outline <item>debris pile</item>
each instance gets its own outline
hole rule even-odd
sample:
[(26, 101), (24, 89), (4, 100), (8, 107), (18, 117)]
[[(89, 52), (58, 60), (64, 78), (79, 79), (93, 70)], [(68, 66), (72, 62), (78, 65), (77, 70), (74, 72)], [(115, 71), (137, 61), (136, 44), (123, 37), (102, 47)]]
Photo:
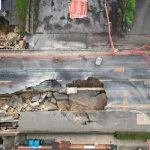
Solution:
[(8, 116), (13, 116), (14, 119), (18, 119), (19, 117), (20, 112), (31, 111), (79, 111), (79, 112), (83, 111), (100, 110), (104, 110), (106, 105), (107, 105), (107, 98), (103, 83), (101, 82), (97, 79), (91, 77), (86, 80), (79, 80), (73, 81), (73, 82), (66, 85), (66, 88), (62, 88), (61, 84), (57, 81), (53, 80), (49, 80), (44, 82), (37, 86), (26, 89), (26, 91), (21, 91), (17, 92), (14, 94), (7, 95), (7, 99), (5, 95), (0, 97), (1, 100), (8, 99), (4, 101), (6, 102), (1, 103), (1, 112), (2, 112)]
[(25, 37), (20, 36), (18, 33), (14, 32), (10, 32), (7, 34), (6, 34), (2, 32), (0, 34), (0, 49), (26, 49), (28, 48), (28, 44), (24, 38)]

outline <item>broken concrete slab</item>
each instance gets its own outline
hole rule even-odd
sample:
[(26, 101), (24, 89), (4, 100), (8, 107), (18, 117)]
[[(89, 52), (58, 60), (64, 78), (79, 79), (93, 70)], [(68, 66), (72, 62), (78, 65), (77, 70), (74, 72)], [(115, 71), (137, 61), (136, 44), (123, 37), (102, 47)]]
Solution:
[(43, 110), (48, 111), (53, 111), (58, 110), (58, 107), (54, 104), (46, 100), (42, 106), (41, 107)]
[(9, 107), (8, 111), (6, 112), (12, 113), (16, 110), (18, 110), (13, 108), (14, 107)]
[(47, 94), (49, 94), (50, 97), (50, 92), (48, 93), (43, 93), (34, 94), (31, 101), (33, 102), (37, 102), (41, 103), (43, 100), (44, 102), (44, 100), (47, 96)]
[(69, 101), (75, 102), (76, 103), (80, 105), (88, 107), (89, 106), (89, 102), (90, 98), (88, 91), (82, 91), (78, 92), (79, 93), (69, 95)]
[(38, 102), (32, 102), (34, 103), (30, 103), (31, 108), (32, 107), (36, 107), (40, 105), (40, 103)]
[(0, 108), (5, 111), (6, 111), (10, 108), (9, 107), (7, 104), (2, 107)]
[(16, 107), (15, 110), (16, 112), (20, 113), (23, 107), (23, 106), (19, 107)]
[(57, 100), (53, 97), (52, 96), (50, 100), (52, 104), (53, 103), (56, 104), (57, 102)]
[(42, 90), (47, 91), (56, 91), (60, 90), (62, 86), (58, 81), (54, 80), (47, 80), (43, 82), (36, 86), (30, 88), (37, 91), (44, 91)]
[(13, 95), (10, 100), (9, 105), (10, 106), (14, 108), (18, 107), (19, 105), (21, 107), (23, 102), (22, 97), (21, 97), (17, 95)]
[(23, 98), (23, 100), (31, 99), (33, 95), (32, 92), (25, 92), (19, 95)]
[(47, 92), (46, 95), (47, 98), (51, 98), (52, 96), (52, 92)]
[(28, 111), (32, 111), (34, 109), (30, 106), (27, 106), (25, 110), (25, 112)]
[(11, 123), (15, 121), (14, 120), (12, 116), (6, 116), (4, 117), (0, 117), (0, 123), (9, 123), (7, 122)]
[(43, 93), (41, 94), (40, 95), (39, 103), (42, 103), (40, 102), (44, 101), (45, 97), (46, 99), (47, 93)]
[(59, 111), (66, 111), (70, 110), (70, 106), (69, 101), (57, 101), (57, 105), (59, 109)]
[(98, 92), (94, 91), (79, 91), (78, 93), (74, 94), (70, 94), (69, 97), (69, 101), (71, 104), (71, 109), (72, 111), (76, 109), (81, 111), (81, 110), (85, 111), (90, 110), (104, 110), (107, 104), (107, 97), (105, 93), (99, 94)]
[(25, 102), (22, 107), (22, 110), (23, 112), (27, 110), (26, 109), (28, 106), (27, 102), (26, 104)]
[(33, 101), (33, 97), (32, 100), (33, 102), (39, 102), (40, 104), (44, 102), (46, 100), (50, 100), (52, 98), (52, 94), (54, 93), (51, 92), (44, 92), (46, 93), (41, 93), (37, 94), (39, 93), (36, 94), (34, 100), (36, 101)]
[(68, 95), (64, 93), (60, 93), (54, 92), (56, 93), (53, 93), (54, 98), (59, 101), (60, 100), (68, 100)]
[(35, 102), (39, 101), (39, 100), (41, 96), (40, 94), (35, 94), (37, 95), (33, 95), (31, 102)]

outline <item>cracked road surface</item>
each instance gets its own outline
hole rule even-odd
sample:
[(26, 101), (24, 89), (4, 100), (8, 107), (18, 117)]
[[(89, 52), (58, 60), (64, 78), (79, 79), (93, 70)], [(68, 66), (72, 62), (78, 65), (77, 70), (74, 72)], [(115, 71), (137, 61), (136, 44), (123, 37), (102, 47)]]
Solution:
[[(132, 111), (120, 110), (114, 110), (116, 111), (111, 110), (107, 111), (87, 112), (89, 113), (81, 112), (83, 113), (75, 112), (29, 112), (21, 113), (18, 131), (25, 133), (31, 132), (37, 133), (41, 132), (48, 133), (112, 133), (116, 131), (130, 131), (134, 132), (135, 131), (148, 132), (150, 129), (150, 122), (146, 122), (148, 123), (143, 125), (138, 124), (138, 115), (140, 114), (144, 114), (150, 121), (150, 116), (149, 112)], [(39, 123), (40, 120), (40, 125)]]
[(150, 71), (149, 67), (147, 63), (142, 56), (117, 56), (113, 57), (109, 56), (102, 57), (103, 59), (101, 67), (95, 65), (96, 58), (89, 58), (83, 57), (79, 55), (76, 60), (35, 60), (28, 59), (16, 60), (13, 58), (8, 58), (11, 59), (6, 61), (7, 57), (3, 57), (0, 61), (0, 82), (1, 80), (0, 93), (2, 94), (9, 93), (13, 93), (17, 91), (24, 90), (28, 87), (36, 86), (42, 82), (46, 80), (50, 80), (55, 79), (61, 83), (63, 87), (68, 83), (74, 80), (79, 79), (85, 79), (91, 76), (95, 77), (104, 82), (105, 88), (108, 98), (108, 106), (110, 107), (117, 104), (121, 105), (126, 101), (130, 104), (138, 104), (145, 105), (149, 106), (150, 102), (150, 89), (149, 85), (150, 77)]

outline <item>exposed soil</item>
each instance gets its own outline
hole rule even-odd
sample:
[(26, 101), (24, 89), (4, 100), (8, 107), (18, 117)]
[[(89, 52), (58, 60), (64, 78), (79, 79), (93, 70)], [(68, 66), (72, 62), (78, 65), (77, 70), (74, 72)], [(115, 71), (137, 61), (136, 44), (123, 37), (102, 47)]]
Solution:
[(97, 79), (92, 77), (90, 77), (86, 80), (76, 80), (71, 83), (70, 83), (65, 86), (70, 87), (104, 87), (104, 84)]
[(9, 21), (5, 19), (5, 18), (0, 16), (0, 31), (6, 33), (10, 32), (9, 31)]

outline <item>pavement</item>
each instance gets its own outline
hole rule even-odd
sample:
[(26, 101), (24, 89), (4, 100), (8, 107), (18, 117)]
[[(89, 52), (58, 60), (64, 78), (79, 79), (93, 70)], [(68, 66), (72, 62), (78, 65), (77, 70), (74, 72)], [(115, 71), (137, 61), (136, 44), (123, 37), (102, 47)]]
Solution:
[(37, 33), (64, 33), (68, 32), (83, 33), (95, 33), (104, 32), (104, 29), (107, 29), (101, 24), (104, 24), (104, 17), (102, 14), (101, 10), (101, 6), (104, 3), (96, 0), (92, 0), (88, 2), (88, 16), (87, 18), (75, 19), (73, 20), (68, 17), (68, 13), (69, 13), (68, 7), (70, 2), (69, 0), (65, 0), (59, 1), (60, 0), (55, 1), (51, 0), (41, 0), (39, 6), (38, 26), (36, 30)]
[[(93, 50), (105, 52), (111, 50), (109, 44), (106, 19), (103, 14), (103, 1), (91, 0), (88, 3), (88, 17), (86, 18), (72, 20), (68, 18), (68, 8), (69, 0), (63, 0), (56, 3), (52, 0), (41, 0), (39, 6), (39, 11), (38, 22), (36, 31), (33, 36), (28, 36), (27, 40), (28, 40), (31, 49), (46, 50), (82, 50), (93, 51)], [(150, 20), (147, 18), (150, 18), (150, 14), (149, 10), (150, 2), (149, 0), (137, 0), (136, 7), (134, 24), (132, 25), (131, 32), (125, 33), (125, 37), (113, 36), (114, 43), (118, 49), (130, 49), (150, 43), (150, 27), (149, 29)], [(115, 0), (110, 1), (115, 3)]]
[(150, 5), (150, 1), (148, 0), (137, 0), (136, 3), (137, 3), (136, 6), (135, 20), (133, 26), (131, 30), (131, 34), (135, 34), (139, 35), (137, 34), (144, 35), (142, 34), (149, 35), (150, 33), (150, 26), (149, 28), (150, 23), (150, 19), (147, 18), (150, 18), (150, 10), (149, 12)]
[(96, 42), (100, 39), (101, 43), (100, 45), (101, 49), (104, 49), (104, 46), (108, 48), (105, 38), (103, 38), (99, 37), (99, 33), (102, 34), (104, 33), (102, 32), (106, 32), (106, 19), (104, 19), (103, 11), (102, 11), (103, 1), (91, 0), (88, 3), (88, 17), (79, 19), (75, 19), (73, 20), (68, 17), (68, 8), (70, 1), (71, 0), (63, 0), (59, 1), (59, 0), (55, 1), (51, 0), (41, 0), (39, 4), (38, 19), (37, 27), (35, 32), (34, 35), (28, 37), (28, 41), (31, 49), (38, 49), (42, 50), (49, 49), (62, 49), (60, 50), (67, 49), (65, 50), (74, 49), (90, 49), (94, 49), (98, 43)]
[(150, 115), (149, 111), (142, 112), (134, 110), (107, 110), (103, 111), (83, 112), (29, 112), (25, 112), (20, 115), (18, 131), (22, 133), (60, 133), (75, 133), (107, 133), (113, 133), (117, 131), (148, 132), (150, 131), (150, 124), (138, 124), (137, 119), (139, 114), (143, 114), (150, 119)]

